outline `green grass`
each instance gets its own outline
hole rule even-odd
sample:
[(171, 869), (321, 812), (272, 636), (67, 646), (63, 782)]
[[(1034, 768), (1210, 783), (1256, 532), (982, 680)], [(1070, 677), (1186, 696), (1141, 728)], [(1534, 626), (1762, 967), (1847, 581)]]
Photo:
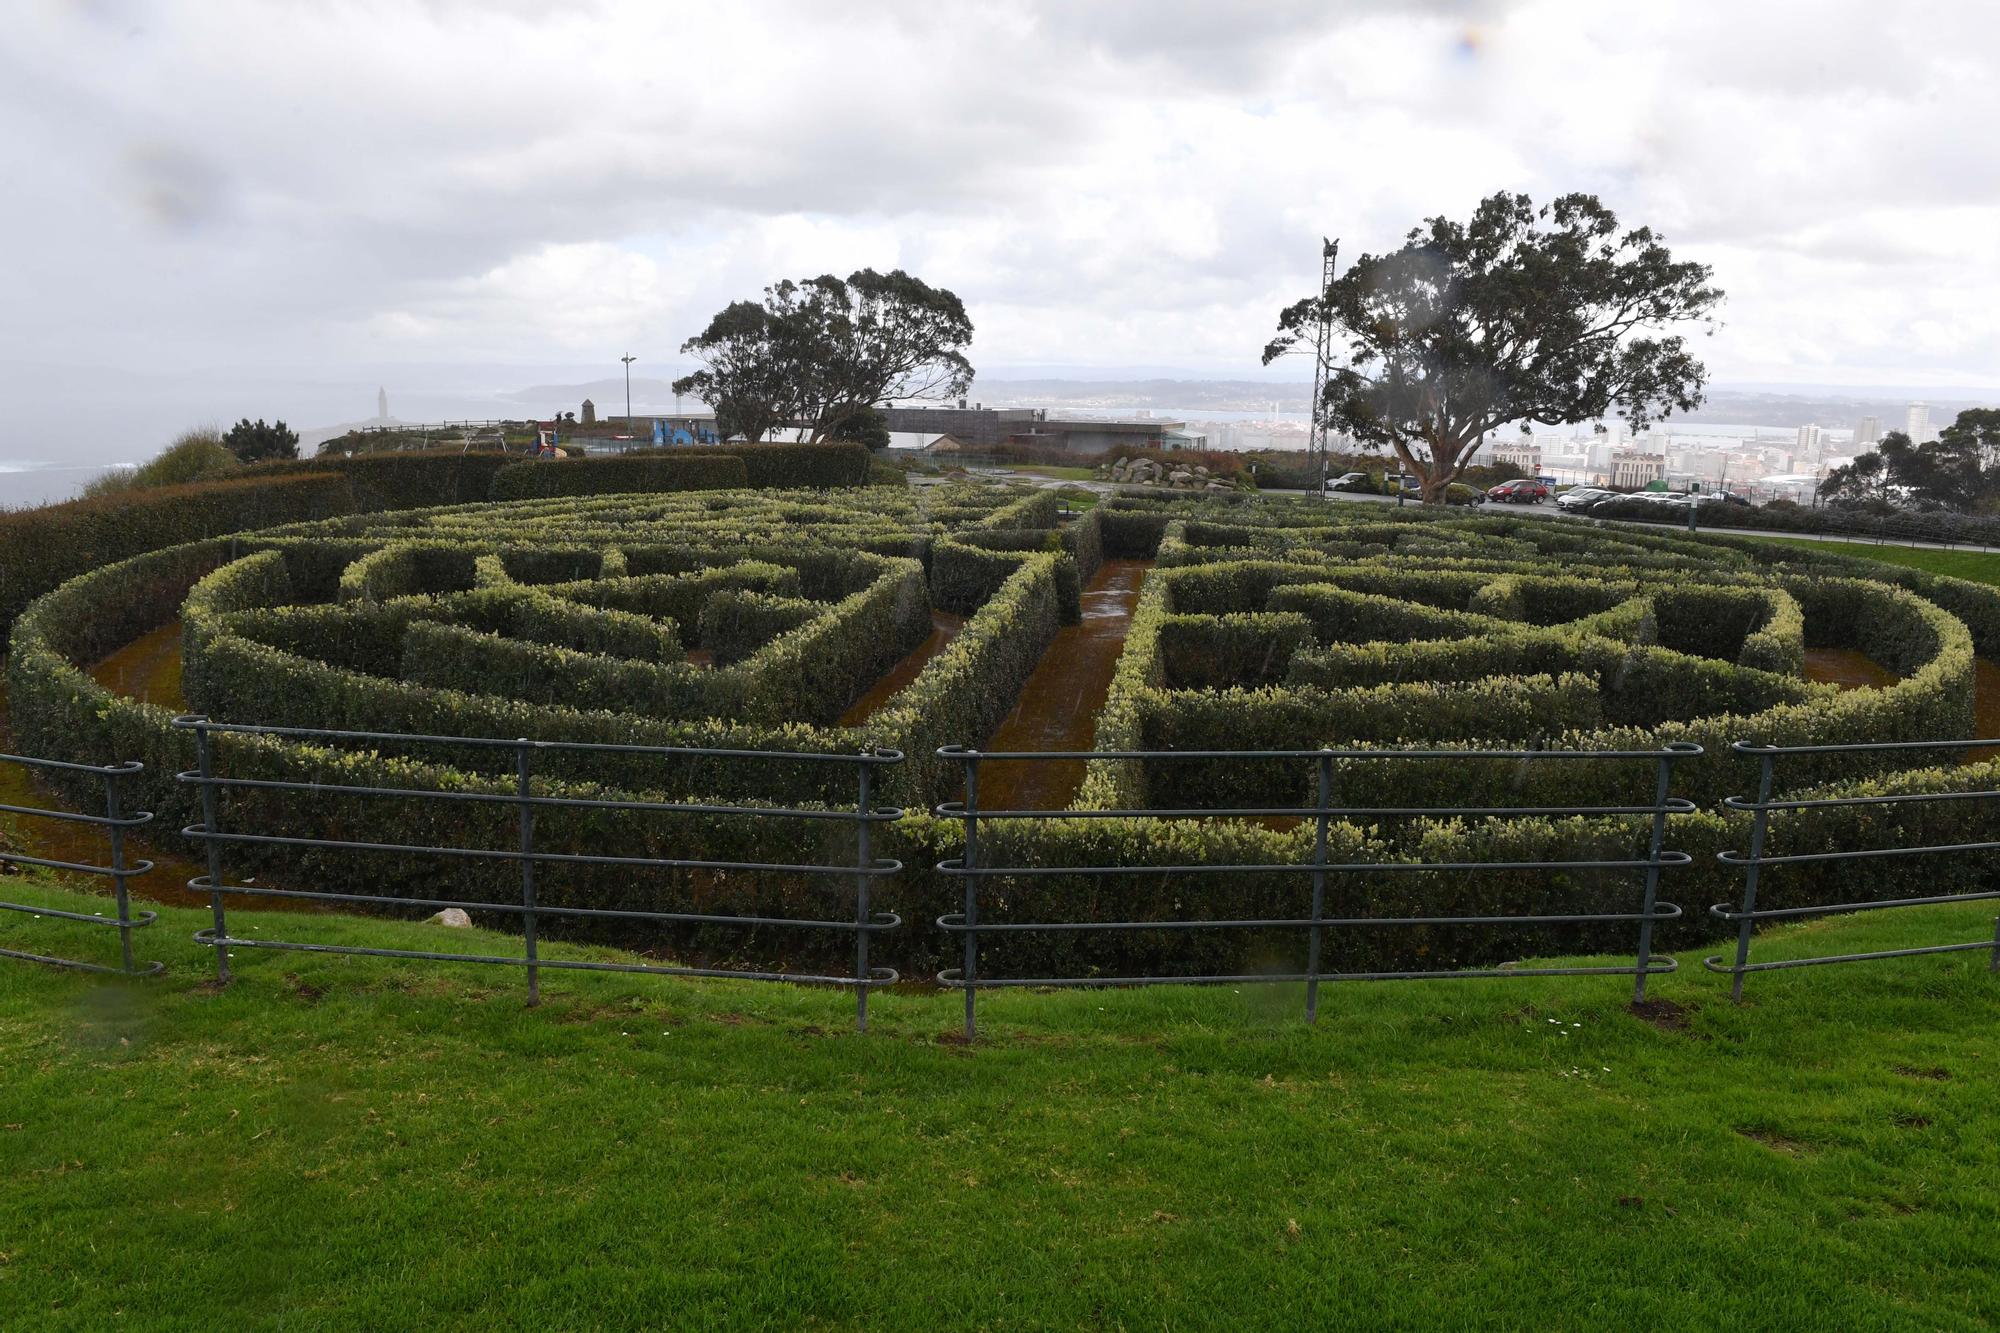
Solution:
[(1097, 474), (1095, 468), (1076, 466), (1050, 465), (1024, 465), (1010, 467), (1009, 470), (1016, 473), (1063, 480), (1086, 481), (1096, 478)]
[(2000, 584), (2000, 553), (1968, 550), (1948, 550), (1868, 543), (1826, 542), (1795, 539), (1772, 538), (1766, 539), (1782, 545), (1871, 560), (1989, 584)]
[[(1001, 994), (982, 1005), (990, 1038), (956, 1044), (956, 998), (918, 991), (876, 997), (874, 1033), (854, 1035), (847, 996), (780, 986), (552, 972), (541, 1009), (526, 1010), (518, 971), (240, 950), (228, 989), (206, 985), (210, 957), (187, 938), (204, 914), (172, 909), (140, 941), (171, 970), (154, 982), (108, 982), (1, 959), (0, 1302), (8, 1329), (133, 1327), (1279, 1327), (1986, 1327), (2000, 1312), (1992, 1239), (2000, 1212), (2000, 983), (1975, 953), (1757, 976), (1741, 1009), (1692, 955), (1654, 991), (1687, 1009), (1680, 1031), (1632, 1017), (1623, 980), (1599, 978), (1330, 987), (1314, 1029), (1288, 987)], [(1819, 922), (1759, 941), (1768, 957), (1988, 937), (1992, 914), (1960, 906)], [(241, 911), (238, 933), (391, 946), (508, 947), (508, 941), (414, 924)], [(0, 944), (110, 948), (86, 929), (8, 914)], [(14, 900), (99, 909), (103, 901), (10, 880)]]

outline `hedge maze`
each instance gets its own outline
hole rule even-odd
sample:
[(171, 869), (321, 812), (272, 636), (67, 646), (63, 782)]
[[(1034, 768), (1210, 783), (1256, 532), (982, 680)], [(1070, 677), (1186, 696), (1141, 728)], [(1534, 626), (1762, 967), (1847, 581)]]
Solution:
[[(926, 812), (957, 794), (958, 769), (933, 757), (940, 744), (985, 744), (1106, 557), (1153, 562), (1095, 733), (1099, 750), (1355, 747), (1644, 749), (1689, 740), (1706, 752), (1677, 769), (1674, 790), (1701, 808), (1674, 819), (1668, 843), (1696, 859), (1664, 892), (1690, 909), (1661, 947), (1710, 934), (1705, 906), (1733, 895), (1712, 854), (1740, 842), (1743, 820), (1720, 803), (1747, 788), (1734, 740), (1792, 744), (1972, 736), (1975, 657), (2000, 658), (2000, 595), (1986, 586), (1811, 553), (1504, 516), (1409, 514), (1234, 496), (1111, 500), (1080, 517), (1059, 515), (1054, 494), (961, 484), (925, 490), (705, 490), (568, 495), (337, 517), (177, 545), (99, 568), (42, 597), (15, 624), (8, 667), (15, 729), (30, 752), (89, 760), (135, 756), (149, 765), (152, 807), (187, 823), (186, 794), (161, 776), (191, 766), (190, 741), (164, 710), (110, 694), (85, 669), (149, 628), (180, 618), (189, 707), (226, 721), (353, 730), (828, 753), (900, 749), (879, 795), (912, 811), (881, 839), (910, 869), (878, 892), (911, 925), (876, 946), (907, 972), (933, 966), (954, 944), (928, 923), (957, 906), (958, 886), (927, 868), (956, 853), (961, 826)], [(1282, 820), (1062, 819), (993, 823), (994, 854), (1018, 865), (1196, 865), (1309, 860), (1312, 829)], [(1652, 775), (1628, 763), (1512, 764), (1473, 760), (1336, 766), (1334, 804), (1537, 806), (1650, 802)], [(1157, 919), (1298, 914), (1300, 876), (1127, 876), (1114, 882), (1059, 876), (993, 883), (987, 910), (999, 919)], [(574, 753), (537, 775), (547, 791), (773, 804), (852, 804), (841, 767)], [(1352, 861), (1526, 860), (1634, 850), (1632, 820), (1435, 818), (1335, 824), (1334, 853)], [(511, 791), (510, 755), (229, 736), (220, 740), (230, 772), (290, 781)], [(1137, 935), (1025, 933), (991, 946), (995, 971), (1284, 971), (1298, 938), (1164, 930)], [(1342, 907), (1395, 911), (1630, 910), (1631, 877), (1500, 872), (1347, 878)], [(1096, 761), (1075, 803), (1085, 809), (1311, 804), (1312, 764)], [(812, 833), (771, 821), (561, 811), (544, 832), (557, 843), (718, 860), (798, 861)], [(264, 792), (234, 800), (230, 819), (398, 842), (508, 845), (507, 808), (370, 803), (329, 790), (307, 808)], [(546, 900), (615, 907), (676, 898), (744, 914), (824, 909), (825, 882), (687, 871), (640, 883), (582, 865), (549, 875)], [(1328, 968), (1471, 963), (1625, 942), (1578, 925), (1558, 938), (1439, 928), (1329, 936)], [(1885, 813), (1833, 810), (1773, 826), (1781, 844), (1952, 840), (1980, 803), (1947, 801)], [(494, 893), (491, 867), (315, 855), (286, 874), (366, 878), (370, 891), (411, 896)], [(1801, 773), (1800, 795), (1990, 788), (2000, 764), (1915, 769), (1832, 757)], [(777, 932), (700, 928), (649, 942), (732, 961), (808, 965), (814, 945)], [(1908, 892), (1909, 861), (1850, 867), (1839, 886), (1774, 874), (1768, 901), (1849, 901)], [(1891, 688), (1844, 690), (1807, 678), (1808, 649), (1854, 648), (1897, 673)], [(875, 682), (929, 639), (946, 612), (957, 634), (865, 717), (851, 711)], [(1970, 865), (1924, 869), (1926, 885), (1990, 873)]]

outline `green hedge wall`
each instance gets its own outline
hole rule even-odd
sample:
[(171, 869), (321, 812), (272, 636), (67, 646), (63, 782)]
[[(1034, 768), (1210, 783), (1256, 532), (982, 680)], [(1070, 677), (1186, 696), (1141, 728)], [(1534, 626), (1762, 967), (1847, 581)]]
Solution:
[(491, 495), (494, 501), (506, 501), (615, 494), (729, 489), (748, 485), (748, 473), (741, 460), (735, 457), (643, 454), (549, 461), (534, 460), (515, 463), (495, 474)]
[(0, 514), (0, 633), (34, 600), (67, 580), (143, 552), (248, 530), (334, 516), (350, 511), (352, 500), (346, 481), (332, 473), (315, 472), (265, 480), (240, 479), (126, 492), (111, 496)]
[(804, 599), (725, 588), (711, 596), (701, 610), (698, 630), (701, 646), (711, 652), (716, 666), (727, 666), (742, 660), (781, 634), (790, 631), (827, 610), (826, 605)]

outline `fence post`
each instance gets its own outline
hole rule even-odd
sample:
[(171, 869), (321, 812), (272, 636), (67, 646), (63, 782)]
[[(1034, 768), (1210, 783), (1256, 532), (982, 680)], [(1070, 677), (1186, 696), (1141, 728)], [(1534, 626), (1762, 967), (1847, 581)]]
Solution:
[(1989, 972), (2000, 973), (2000, 917), (1995, 917), (1994, 943), (1989, 962)]
[(1329, 814), (1332, 771), (1331, 755), (1323, 750), (1318, 760), (1316, 809), (1317, 807), (1311, 909), (1312, 924), (1309, 930), (1307, 972), (1306, 1019), (1308, 1023), (1316, 1023), (1321, 960), (1323, 927), (1319, 924), (1324, 914)]
[(1769, 818), (1768, 806), (1773, 786), (1775, 754), (1767, 750), (1761, 757), (1757, 807), (1754, 813), (1748, 862), (1746, 866), (1744, 895), (1735, 960), (1731, 1001), (1741, 1003), (1745, 977), (1745, 969), (1754, 922), (1749, 913), (1754, 912)]
[(110, 866), (115, 887), (115, 896), (123, 969), (128, 975), (134, 972), (134, 963), (125, 853), (125, 830), (120, 822), (122, 815), (117, 788), (117, 777), (108, 772), (104, 775), (105, 809), (109, 824)]
[(965, 759), (965, 844), (962, 865), (966, 871), (963, 904), (965, 933), (962, 974), (965, 985), (964, 1018), (964, 1035), (968, 1041), (976, 1037), (976, 994), (978, 877), (971, 873), (977, 865), (977, 791), (979, 754), (976, 750), (967, 752)]
[(1664, 843), (1672, 768), (1676, 756), (1668, 751), (1659, 757), (1656, 791), (1643, 897), (1633, 1001), (1635, 1005), (1644, 1001), (1649, 975), (1651, 946), (1661, 867), (1660, 858)]
[(872, 842), (870, 821), (871, 783), (871, 767), (865, 756), (859, 764), (856, 845), (856, 915), (855, 967), (856, 987), (856, 1031), (866, 1033), (868, 1021), (870, 869), (872, 863)]
[(199, 776), (201, 780), (201, 794), (206, 856), (211, 894), (211, 903), (218, 982), (225, 985), (230, 979), (227, 941), (228, 935), (223, 893), (219, 835), (218, 800), (213, 778), (212, 742), (206, 718), (202, 718), (195, 725)]
[(525, 950), (529, 989), (528, 1006), (533, 1007), (539, 1005), (538, 933), (536, 864), (533, 859), (535, 827), (534, 808), (530, 799), (530, 746), (526, 738), (517, 738), (517, 818), (519, 838)]

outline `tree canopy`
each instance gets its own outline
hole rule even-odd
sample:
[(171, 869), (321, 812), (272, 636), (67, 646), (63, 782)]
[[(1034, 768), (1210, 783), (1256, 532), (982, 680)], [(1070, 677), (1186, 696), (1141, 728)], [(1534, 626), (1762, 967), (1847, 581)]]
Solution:
[(674, 382), (674, 392), (696, 396), (714, 406), (722, 434), (758, 440), (778, 426), (797, 425), (815, 442), (827, 439), (864, 411), (895, 401), (955, 398), (970, 386), (974, 371), (963, 350), (971, 341), (972, 325), (959, 298), (944, 288), (934, 288), (899, 269), (886, 274), (863, 268), (843, 279), (830, 275), (766, 287), (763, 302), (737, 301), (718, 313), (701, 335), (686, 341), (681, 350), (699, 360), (703, 368)]
[(1388, 447), (1421, 479), (1426, 502), (1440, 502), (1487, 432), (1511, 422), (1572, 423), (1621, 414), (1635, 429), (1700, 404), (1706, 371), (1673, 328), (1707, 321), (1722, 298), (1707, 265), (1678, 260), (1648, 227), (1621, 230), (1616, 216), (1593, 195), (1571, 193), (1537, 209), (1526, 195), (1497, 193), (1482, 201), (1467, 224), (1436, 216), (1408, 233), (1403, 247), (1382, 255), (1365, 254), (1321, 292), (1285, 309), (1264, 361), (1311, 346), (1321, 315), (1330, 313), (1337, 353), (1344, 354), (1315, 410), (1324, 424), (1372, 445)]
[(2000, 409), (1965, 409), (1935, 440), (1915, 445), (1904, 432), (1891, 431), (1873, 451), (1830, 473), (1820, 484), (1820, 496), (1832, 500), (1902, 500), (1965, 512), (2000, 510)]
[(220, 443), (244, 463), (278, 459), (295, 459), (298, 455), (299, 436), (280, 419), (269, 426), (260, 418), (254, 423), (246, 418), (241, 420), (223, 436)]

